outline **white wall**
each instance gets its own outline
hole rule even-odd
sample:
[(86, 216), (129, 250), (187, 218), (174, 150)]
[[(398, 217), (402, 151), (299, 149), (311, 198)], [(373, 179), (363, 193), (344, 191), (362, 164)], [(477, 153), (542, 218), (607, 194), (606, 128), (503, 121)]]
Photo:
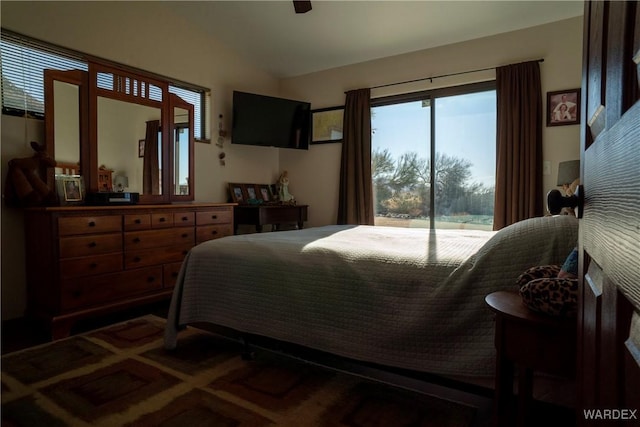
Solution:
[[(344, 105), (344, 92), (348, 90), (484, 68), (543, 58), (544, 62), (540, 64), (544, 105), (546, 115), (546, 92), (576, 88), (581, 85), (582, 47), (582, 18), (578, 17), (550, 24), (475, 40), (372, 61), (283, 80), (281, 84), (281, 95), (311, 101), (313, 109)], [(312, 145), (308, 153), (300, 153), (293, 150), (280, 150), (280, 168), (288, 170), (291, 182), (291, 191), (299, 201), (309, 204), (310, 226), (332, 224), (336, 221), (341, 148), (341, 144)], [(558, 163), (565, 160), (579, 159), (579, 126), (546, 127), (546, 120), (543, 124), (543, 159), (551, 162), (551, 174), (543, 176), (544, 190), (540, 197), (545, 198), (546, 193), (555, 187)], [(460, 76), (436, 79), (431, 83), (427, 81), (372, 90), (372, 97), (376, 97), (495, 79), (495, 70)]]

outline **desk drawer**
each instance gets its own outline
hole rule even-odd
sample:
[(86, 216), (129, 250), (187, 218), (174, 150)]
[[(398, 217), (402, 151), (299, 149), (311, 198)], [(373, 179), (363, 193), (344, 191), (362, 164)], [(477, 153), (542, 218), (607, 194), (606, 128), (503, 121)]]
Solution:
[(122, 252), (122, 235), (119, 233), (112, 233), (110, 234), (101, 234), (85, 236), (63, 237), (59, 239), (59, 254), (60, 258), (69, 258), (104, 254), (118, 252)]
[(66, 310), (76, 309), (85, 306), (98, 305), (150, 291), (162, 289), (162, 266), (152, 267), (153, 268), (140, 269), (112, 274), (101, 275), (94, 277), (66, 280), (62, 282), (61, 291), (61, 309)]
[(65, 259), (60, 261), (60, 274), (62, 278), (69, 278), (100, 274), (121, 271), (123, 266), (122, 252), (112, 254), (91, 256)]
[(233, 235), (233, 230), (231, 224), (225, 225), (214, 225), (202, 226), (196, 227), (196, 244), (202, 243), (202, 242), (227, 236)]
[(218, 224), (231, 223), (233, 218), (233, 212), (231, 208), (221, 208), (217, 209), (213, 209), (205, 212), (196, 212), (196, 224), (199, 225)]
[(98, 233), (115, 232), (120, 232), (122, 229), (122, 215), (104, 216), (96, 215), (98, 216), (64, 217), (58, 219), (58, 234), (61, 236)]
[(124, 233), (124, 245), (125, 251), (162, 247), (187, 244), (194, 245), (195, 241), (194, 236), (195, 232), (193, 227), (180, 227), (170, 229), (137, 231)]

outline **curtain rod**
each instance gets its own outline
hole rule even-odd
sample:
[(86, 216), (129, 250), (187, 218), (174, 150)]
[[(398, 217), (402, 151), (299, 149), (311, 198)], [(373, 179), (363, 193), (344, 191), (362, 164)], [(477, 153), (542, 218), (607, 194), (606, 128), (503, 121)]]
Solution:
[[(467, 71), (452, 73), (429, 77), (421, 78), (399, 82), (380, 85), (376, 86), (372, 86), (371, 89), (375, 89), (380, 88), (392, 86), (417, 82), (426, 80), (430, 80), (431, 83), (433, 79), (447, 77), (465, 74), (478, 72), (490, 70), (497, 68), (498, 67), (489, 67), (485, 68)], [(536, 62), (544, 62), (544, 59), (537, 59)]]

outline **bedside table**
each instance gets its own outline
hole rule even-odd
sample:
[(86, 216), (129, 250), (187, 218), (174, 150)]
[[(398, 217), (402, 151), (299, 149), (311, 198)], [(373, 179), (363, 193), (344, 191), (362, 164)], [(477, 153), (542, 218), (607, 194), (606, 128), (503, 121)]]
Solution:
[(513, 426), (511, 408), (513, 397), (514, 366), (517, 365), (519, 377), (518, 386), (517, 426), (525, 426), (530, 403), (532, 398), (533, 372), (538, 371), (562, 377), (575, 378), (577, 361), (576, 354), (576, 318), (558, 318), (536, 313), (527, 308), (517, 292), (500, 291), (487, 295), (484, 300), (495, 314), (496, 377), (495, 382), (495, 394), (492, 426)]

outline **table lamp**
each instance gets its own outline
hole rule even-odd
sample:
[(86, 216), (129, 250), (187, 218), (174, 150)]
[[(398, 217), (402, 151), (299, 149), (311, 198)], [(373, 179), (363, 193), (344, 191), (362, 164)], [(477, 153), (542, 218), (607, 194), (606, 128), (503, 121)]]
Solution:
[(120, 175), (116, 175), (114, 178), (114, 188), (115, 188), (117, 192), (124, 192), (125, 187), (128, 187), (128, 177), (126, 176)]

